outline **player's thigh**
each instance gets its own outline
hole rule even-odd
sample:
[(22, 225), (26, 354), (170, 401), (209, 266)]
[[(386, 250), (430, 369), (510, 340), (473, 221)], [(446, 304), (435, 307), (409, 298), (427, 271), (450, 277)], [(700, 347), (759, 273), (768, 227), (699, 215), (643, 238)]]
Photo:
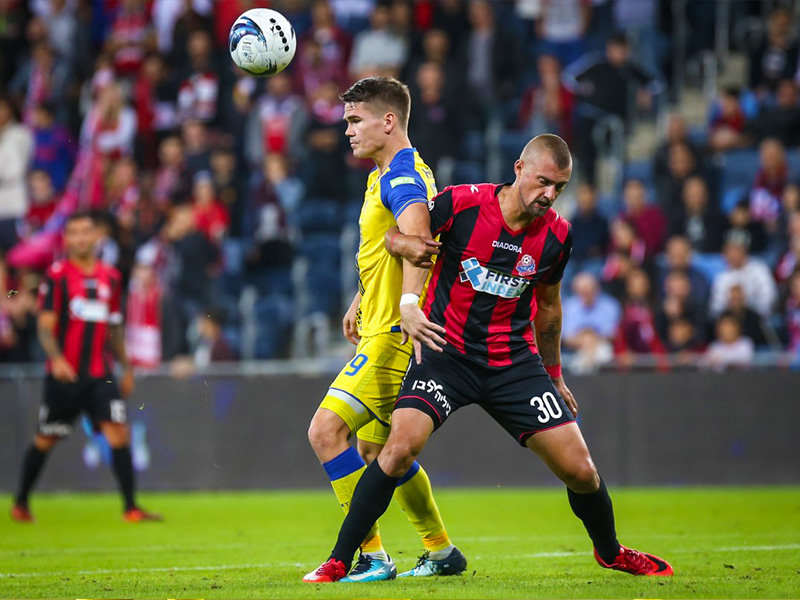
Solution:
[[(400, 334), (380, 334), (362, 339), (355, 356), (341, 371), (332, 383), (320, 406), (335, 413), (345, 422), (352, 433), (357, 432), (375, 420), (388, 431), (391, 420), (391, 412), (404, 374), (408, 364), (409, 354), (405, 347), (400, 346)], [(386, 439), (383, 431), (377, 428), (364, 432), (373, 434), (365, 440), (382, 444)]]
[(104, 435), (110, 435), (116, 439), (121, 433), (116, 432), (127, 431), (128, 418), (127, 413), (127, 403), (122, 397), (116, 381), (113, 377), (93, 380), (87, 400), (86, 413), (97, 431), (103, 431)]
[(541, 365), (540, 361), (530, 360), (507, 367), (487, 370), (489, 374), (485, 379), (480, 405), (495, 420), (521, 445), (525, 446), (528, 439), (545, 431), (561, 427), (574, 421), (574, 417)]
[(86, 387), (85, 381), (79, 381), (71, 383), (61, 383), (48, 374), (44, 383), (42, 402), (40, 406), (38, 418), (37, 437), (57, 439), (67, 437), (72, 431), (74, 422), (84, 408), (83, 400)]
[(478, 401), (481, 385), (477, 370), (471, 369), (467, 359), (454, 356), (447, 352), (438, 353), (423, 347), (422, 363), (411, 362), (395, 406), (395, 415), (402, 409), (413, 409), (428, 415), (433, 424), (433, 431), (441, 427), (450, 415), (459, 408)]

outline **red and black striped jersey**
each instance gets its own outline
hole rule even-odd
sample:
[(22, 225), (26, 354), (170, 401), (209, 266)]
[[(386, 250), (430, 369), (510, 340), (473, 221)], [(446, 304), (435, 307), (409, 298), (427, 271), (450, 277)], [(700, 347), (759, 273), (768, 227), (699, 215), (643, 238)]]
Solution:
[[(121, 301), (121, 274), (113, 267), (98, 261), (91, 271), (85, 272), (78, 266), (67, 260), (55, 262), (47, 271), (39, 289), (39, 311), (54, 311), (57, 316), (55, 335), (63, 355), (81, 378), (102, 378), (110, 376), (112, 357), (109, 346), (109, 324), (122, 324)], [(49, 360), (46, 367), (49, 374), (51, 366)]]
[(429, 202), (432, 234), (440, 234), (441, 252), (433, 269), (424, 310), (429, 319), (445, 328), (448, 348), (482, 364), (493, 366), (509, 365), (538, 352), (532, 325), (537, 309), (535, 290), (537, 283), (553, 285), (561, 281), (572, 247), (572, 236), (570, 223), (551, 209), (525, 229), (515, 231), (508, 227), (502, 215), (497, 195), (504, 184), (466, 184), (447, 188)]

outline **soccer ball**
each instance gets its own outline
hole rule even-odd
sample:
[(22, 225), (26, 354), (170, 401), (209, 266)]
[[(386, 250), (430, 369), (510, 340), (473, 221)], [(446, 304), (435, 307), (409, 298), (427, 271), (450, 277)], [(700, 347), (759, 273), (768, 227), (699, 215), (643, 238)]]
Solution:
[(296, 49), (296, 38), (294, 29), (288, 20), (277, 11), (263, 8), (254, 8), (243, 13), (234, 23), (229, 34), (229, 49), (232, 59), (237, 66), (249, 74), (260, 77), (269, 77), (285, 69), (293, 59)]

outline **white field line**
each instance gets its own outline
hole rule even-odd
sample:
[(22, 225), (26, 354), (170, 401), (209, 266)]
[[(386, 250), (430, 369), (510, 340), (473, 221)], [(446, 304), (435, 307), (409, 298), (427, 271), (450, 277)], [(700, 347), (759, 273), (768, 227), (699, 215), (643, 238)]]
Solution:
[[(0, 579), (93, 575), (121, 574), (130, 573), (181, 572), (272, 568), (303, 567), (310, 568), (312, 564), (293, 562), (281, 562), (277, 563), (250, 563), (230, 565), (187, 566), (140, 568), (87, 570), (75, 571), (46, 572), (0, 573)], [(689, 550), (673, 551), (674, 554), (709, 552), (716, 552), (720, 553), (744, 551), (767, 551), (800, 550), (800, 544), (787, 544), (785, 545), (741, 546), (704, 550)], [(544, 558), (582, 556), (589, 554), (586, 552), (543, 552), (531, 554), (498, 556), (492, 558)], [(474, 556), (475, 560), (482, 557)]]
[[(0, 556), (17, 556), (23, 554), (27, 557), (42, 555), (61, 554), (96, 554), (100, 553), (105, 554), (131, 553), (140, 552), (142, 548), (126, 548), (76, 547), (74, 548), (48, 548), (26, 549), (22, 548), (18, 549), (0, 549)], [(171, 551), (182, 552), (186, 551), (186, 546), (162, 545), (160, 546), (151, 546), (147, 547), (147, 552), (167, 552)], [(249, 544), (237, 543), (235, 544), (215, 544), (213, 548), (226, 549), (232, 549), (249, 547)]]

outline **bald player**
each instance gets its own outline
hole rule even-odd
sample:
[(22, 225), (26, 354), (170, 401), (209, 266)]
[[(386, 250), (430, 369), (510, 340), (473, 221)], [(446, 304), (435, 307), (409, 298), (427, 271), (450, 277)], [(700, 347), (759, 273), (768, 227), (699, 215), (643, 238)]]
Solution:
[[(617, 540), (611, 499), (590, 455), (575, 418), (579, 409), (561, 374), (560, 355), (562, 316), (560, 284), (572, 247), (571, 225), (551, 208), (571, 178), (573, 161), (566, 143), (556, 135), (540, 135), (529, 142), (514, 165), (515, 181), (511, 184), (471, 184), (447, 188), (429, 204), (431, 236), (441, 235), (440, 253), (431, 273), (424, 307), (417, 304), (429, 271), (404, 258), (403, 291), (400, 304), (403, 333), (412, 339), (415, 354), (397, 400), (386, 445), (359, 480), (331, 557), (321, 566), (334, 582), (345, 575), (361, 540), (387, 508), (398, 481), (409, 470), (431, 436), (456, 409), (472, 404), (478, 404), (519, 443), (535, 452), (566, 485), (570, 507), (585, 526), (593, 544), (595, 557), (600, 566), (637, 575), (672, 575), (672, 567), (659, 557), (621, 546)], [(427, 230), (415, 243), (421, 247), (429, 237)], [(405, 239), (402, 248), (413, 248), (412, 239)]]

